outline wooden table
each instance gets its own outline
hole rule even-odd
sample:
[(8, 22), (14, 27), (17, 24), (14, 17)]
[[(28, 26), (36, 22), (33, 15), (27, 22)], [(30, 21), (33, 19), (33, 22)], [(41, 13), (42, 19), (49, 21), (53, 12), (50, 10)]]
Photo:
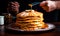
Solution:
[(37, 32), (31, 33), (33, 32), (28, 33), (24, 32), (24, 33), (19, 32), (19, 33), (12, 31), (8, 32), (7, 30), (6, 32), (4, 26), (0, 26), (0, 36), (60, 36), (60, 22), (52, 22), (52, 24), (53, 24), (57, 27), (53, 30), (42, 32)]

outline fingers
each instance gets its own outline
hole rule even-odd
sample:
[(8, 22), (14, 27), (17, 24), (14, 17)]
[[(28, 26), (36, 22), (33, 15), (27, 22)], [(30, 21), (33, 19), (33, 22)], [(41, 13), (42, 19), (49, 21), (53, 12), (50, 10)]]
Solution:
[(56, 9), (56, 6), (55, 1), (44, 1), (40, 3), (40, 5), (46, 12), (50, 12)]
[(18, 11), (20, 6), (18, 2), (14, 1), (15, 2), (10, 2), (8, 5), (9, 10), (14, 11)]
[(19, 7), (19, 3), (17, 2), (11, 2), (10, 1), (9, 6), (14, 6)]
[(48, 2), (46, 1), (44, 1), (40, 3), (40, 5), (44, 10), (48, 12), (49, 8), (48, 6)]
[(54, 1), (46, 1), (48, 2), (49, 12), (55, 10), (56, 8), (56, 2)]
[(40, 6), (47, 6), (48, 2), (44, 1), (40, 3)]

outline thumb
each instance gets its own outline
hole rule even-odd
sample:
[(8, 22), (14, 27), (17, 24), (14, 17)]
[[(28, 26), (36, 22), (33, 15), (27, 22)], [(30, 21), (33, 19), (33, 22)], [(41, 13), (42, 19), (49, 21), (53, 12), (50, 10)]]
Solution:
[(46, 1), (44, 1), (40, 3), (40, 6), (47, 6), (48, 2)]
[(48, 12), (49, 8), (48, 6), (48, 2), (46, 1), (42, 1), (44, 2), (41, 2), (40, 6), (46, 11)]

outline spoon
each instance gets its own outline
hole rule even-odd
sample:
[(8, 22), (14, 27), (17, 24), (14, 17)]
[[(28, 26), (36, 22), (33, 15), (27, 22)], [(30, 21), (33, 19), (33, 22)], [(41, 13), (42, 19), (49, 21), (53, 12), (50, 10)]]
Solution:
[(28, 4), (31, 8), (32, 11), (32, 7), (38, 4), (40, 4), (40, 2), (34, 2), (30, 4)]

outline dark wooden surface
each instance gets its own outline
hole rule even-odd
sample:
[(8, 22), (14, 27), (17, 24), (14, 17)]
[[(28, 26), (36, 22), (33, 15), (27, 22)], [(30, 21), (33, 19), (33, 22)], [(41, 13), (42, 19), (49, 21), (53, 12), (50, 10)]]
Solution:
[(60, 36), (60, 22), (52, 22), (52, 24), (53, 24), (57, 27), (55, 29), (43, 32), (25, 32), (21, 33), (23, 32), (18, 32), (6, 30), (4, 27), (6, 26), (0, 26), (0, 36)]

